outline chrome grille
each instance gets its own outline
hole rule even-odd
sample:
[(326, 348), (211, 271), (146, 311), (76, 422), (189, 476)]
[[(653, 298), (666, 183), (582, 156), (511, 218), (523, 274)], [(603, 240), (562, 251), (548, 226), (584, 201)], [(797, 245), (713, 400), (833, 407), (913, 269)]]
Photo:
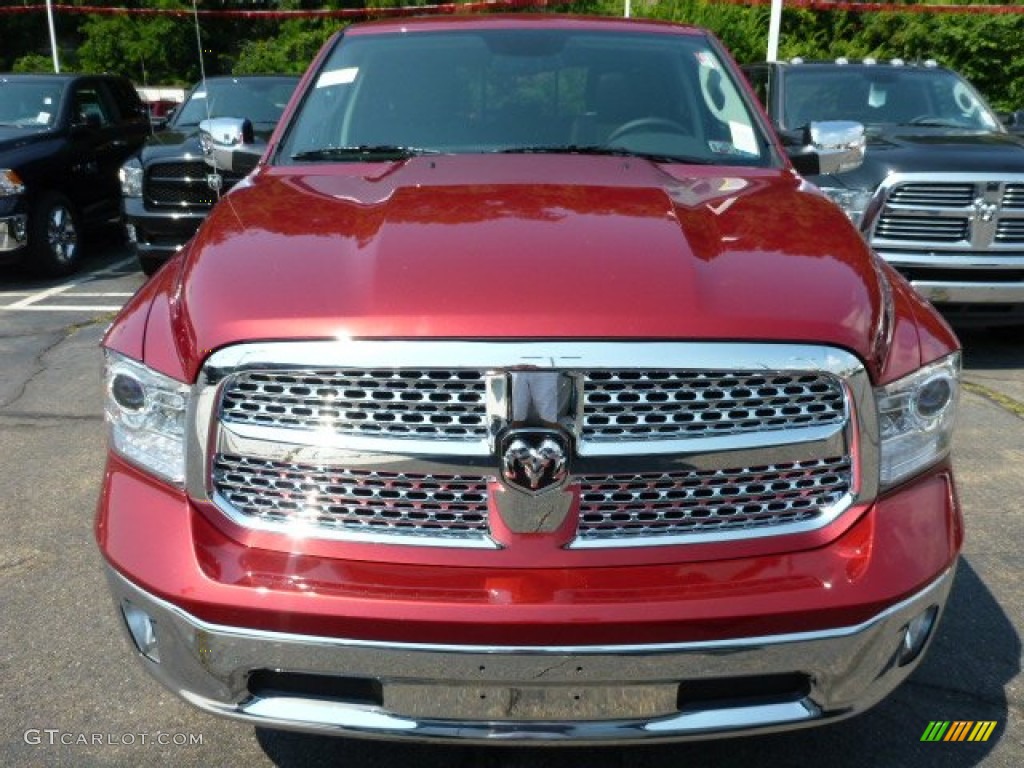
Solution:
[(485, 380), (482, 372), (465, 370), (335, 370), (247, 372), (233, 376), (225, 388), (221, 406), (221, 418), (225, 423), (250, 424), (346, 435), (367, 435), (400, 438), (412, 437), (441, 440), (484, 439), (486, 435)]
[(263, 523), (314, 526), (326, 531), (375, 532), (455, 538), (483, 538), (487, 532), (487, 477), (477, 476), (409, 474), (327, 467), (310, 464), (266, 460), (227, 454), (216, 454), (213, 465), (213, 488), (242, 515)]
[(1020, 244), (1024, 243), (1024, 219), (1005, 219), (998, 224), (995, 237), (995, 241), (1000, 243), (1015, 244)]
[(1004, 209), (1008, 209), (1019, 210), (1024, 209), (1024, 184), (1007, 184), (1004, 193), (1002, 204)]
[(889, 197), (889, 203), (895, 205), (948, 208), (960, 208), (968, 206), (972, 203), (975, 195), (974, 184), (969, 183), (949, 184), (930, 184), (916, 183), (901, 186), (895, 189)]
[(580, 516), (578, 535), (581, 540), (710, 533), (772, 527), (810, 520), (821, 514), (821, 510), (840, 501), (852, 488), (852, 471), (849, 457), (833, 457), (825, 459), (721, 470), (611, 475), (588, 475), (581, 477)]
[[(147, 166), (144, 183), (144, 198), (147, 209), (207, 211), (218, 201), (218, 194), (208, 185), (207, 178), (213, 171), (204, 161), (175, 160), (167, 162), (155, 162)], [(240, 175), (221, 172), (223, 183), (221, 194), (225, 193), (241, 179)]]
[(927, 241), (949, 243), (961, 242), (968, 238), (969, 224), (967, 218), (943, 218), (908, 216), (893, 214), (886, 214), (881, 217), (875, 232), (876, 236), (888, 240)]
[(840, 380), (822, 373), (746, 372), (712, 372), (637, 370), (592, 371), (584, 375), (582, 440), (605, 441), (731, 435), (814, 425), (839, 424), (846, 418), (845, 398)]
[(1022, 237), (1018, 218), (1024, 210), (1024, 173), (974, 174), (952, 172), (945, 174), (889, 174), (882, 183), (882, 205), (873, 221), (868, 221), (871, 243), (878, 253), (898, 266), (906, 268), (944, 265), (948, 256), (959, 258), (985, 253), (1020, 261)]
[[(873, 498), (877, 485), (875, 445), (854, 414), (875, 418), (869, 380), (861, 362), (844, 350), (816, 345), (666, 342), (513, 341), (502, 342), (327, 340), (241, 344), (212, 352), (196, 382), (195, 426), (210, 424), (209, 435), (197, 428), (188, 453), (187, 488), (194, 499), (211, 502), (239, 526), (347, 541), (484, 549), (516, 548), (506, 537), (529, 529), (543, 515), (573, 514), (579, 531), (567, 549), (591, 549), (750, 538), (815, 530), (834, 520), (849, 505)], [(565, 487), (534, 497), (502, 482), (505, 430), (541, 431), (556, 422), (564, 427), (570, 474)], [(852, 446), (861, 445), (867, 464), (860, 467)], [(684, 450), (692, 470), (679, 462)]]

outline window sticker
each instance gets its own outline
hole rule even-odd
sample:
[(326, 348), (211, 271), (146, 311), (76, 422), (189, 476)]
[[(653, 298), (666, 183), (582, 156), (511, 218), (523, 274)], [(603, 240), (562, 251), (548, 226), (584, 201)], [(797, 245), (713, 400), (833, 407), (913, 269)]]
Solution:
[(36, 122), (41, 124), (45, 124), (49, 122), (51, 115), (51, 113), (44, 111), (40, 111), (36, 117)]
[(758, 155), (758, 149), (755, 134), (751, 126), (730, 120), (729, 127), (733, 145), (739, 151), (746, 154), (754, 155)]
[(697, 51), (695, 56), (700, 66), (712, 69), (718, 69), (718, 64), (714, 57), (710, 55), (707, 51)]
[(358, 71), (358, 67), (349, 67), (345, 68), (323, 72), (319, 77), (315, 86), (318, 89), (337, 85), (353, 83), (357, 77)]
[(205, 99), (207, 95), (205, 91), (198, 91), (193, 94), (192, 99)]

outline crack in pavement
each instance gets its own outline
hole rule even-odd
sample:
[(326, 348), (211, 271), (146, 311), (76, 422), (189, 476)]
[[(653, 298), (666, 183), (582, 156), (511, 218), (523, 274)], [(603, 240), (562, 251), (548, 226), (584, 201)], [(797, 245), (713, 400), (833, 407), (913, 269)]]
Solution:
[(1016, 399), (983, 384), (973, 381), (968, 381), (964, 380), (962, 384), (963, 389), (988, 401), (1005, 410), (1019, 418), (1024, 419), (1024, 404)]
[(0, 411), (9, 411), (19, 400), (25, 396), (32, 383), (43, 373), (48, 369), (44, 359), (63, 343), (76, 335), (80, 331), (106, 321), (104, 317), (96, 317), (89, 320), (72, 323), (57, 330), (46, 334), (17, 334), (6, 338), (26, 338), (36, 336), (44, 338), (54, 336), (53, 340), (45, 345), (34, 357), (32, 361), (33, 369), (25, 379), (12, 397), (5, 401), (0, 401)]
[(10, 427), (29, 426), (50, 426), (41, 422), (52, 422), (57, 424), (69, 421), (75, 421), (84, 423), (104, 420), (104, 415), (100, 413), (92, 414), (67, 414), (43, 412), (20, 411), (22, 412), (8, 412), (0, 413), (0, 424)]

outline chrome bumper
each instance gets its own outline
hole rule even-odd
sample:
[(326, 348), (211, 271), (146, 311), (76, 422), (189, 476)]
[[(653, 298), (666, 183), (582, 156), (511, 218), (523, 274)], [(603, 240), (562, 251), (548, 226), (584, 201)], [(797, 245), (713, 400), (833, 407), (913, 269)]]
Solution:
[[(988, 280), (991, 273), (997, 270), (1024, 270), (1024, 257), (1010, 254), (992, 253), (925, 252), (893, 250), (885, 245), (874, 244), (877, 253), (896, 269), (909, 272), (920, 271), (921, 275), (912, 277), (909, 282), (921, 296), (935, 304), (1024, 304), (1024, 281)], [(928, 270), (941, 270), (948, 274), (943, 279), (928, 279)], [(956, 271), (958, 275), (948, 275), (949, 271)]]
[(28, 242), (27, 229), (27, 216), (23, 214), (16, 214), (5, 217), (0, 217), (0, 253), (14, 251), (26, 246)]
[[(286, 634), (208, 624), (140, 589), (110, 567), (107, 572), (120, 613), (126, 604), (146, 613), (156, 640), (155, 651), (139, 656), (149, 671), (170, 689), (201, 709), (265, 727), (388, 739), (501, 743), (610, 743), (696, 739), (799, 728), (853, 715), (877, 703), (909, 675), (927, 648), (902, 667), (897, 662), (907, 623), (933, 605), (941, 612), (952, 584), (953, 568), (918, 593), (859, 625), (813, 632), (718, 641), (634, 646), (504, 647), (382, 643)], [(685, 690), (718, 680), (752, 681), (772, 676), (807, 680), (801, 693), (771, 697), (706, 699), (700, 706), (682, 704)], [(303, 685), (287, 690), (273, 684), (256, 688), (253, 682), (268, 675), (278, 681), (282, 672), (304, 680), (313, 675), (368, 682), (380, 695), (376, 702), (361, 695), (333, 696)]]
[(981, 281), (957, 282), (922, 280), (910, 280), (912, 287), (926, 299), (936, 304), (958, 303), (975, 304), (1024, 304), (1024, 283), (986, 282)]

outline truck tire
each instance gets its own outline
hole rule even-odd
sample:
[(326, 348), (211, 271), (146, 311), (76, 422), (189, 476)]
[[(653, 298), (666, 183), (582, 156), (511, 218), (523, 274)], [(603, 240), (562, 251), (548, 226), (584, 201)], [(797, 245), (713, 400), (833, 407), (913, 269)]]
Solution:
[(162, 265), (166, 262), (166, 258), (138, 256), (138, 262), (143, 273), (148, 277), (156, 273)]
[(64, 196), (58, 193), (47, 193), (39, 201), (33, 211), (30, 224), (30, 238), (34, 254), (32, 266), (37, 273), (50, 277), (69, 275), (77, 269), (80, 259), (80, 228), (78, 214), (71, 202)]

